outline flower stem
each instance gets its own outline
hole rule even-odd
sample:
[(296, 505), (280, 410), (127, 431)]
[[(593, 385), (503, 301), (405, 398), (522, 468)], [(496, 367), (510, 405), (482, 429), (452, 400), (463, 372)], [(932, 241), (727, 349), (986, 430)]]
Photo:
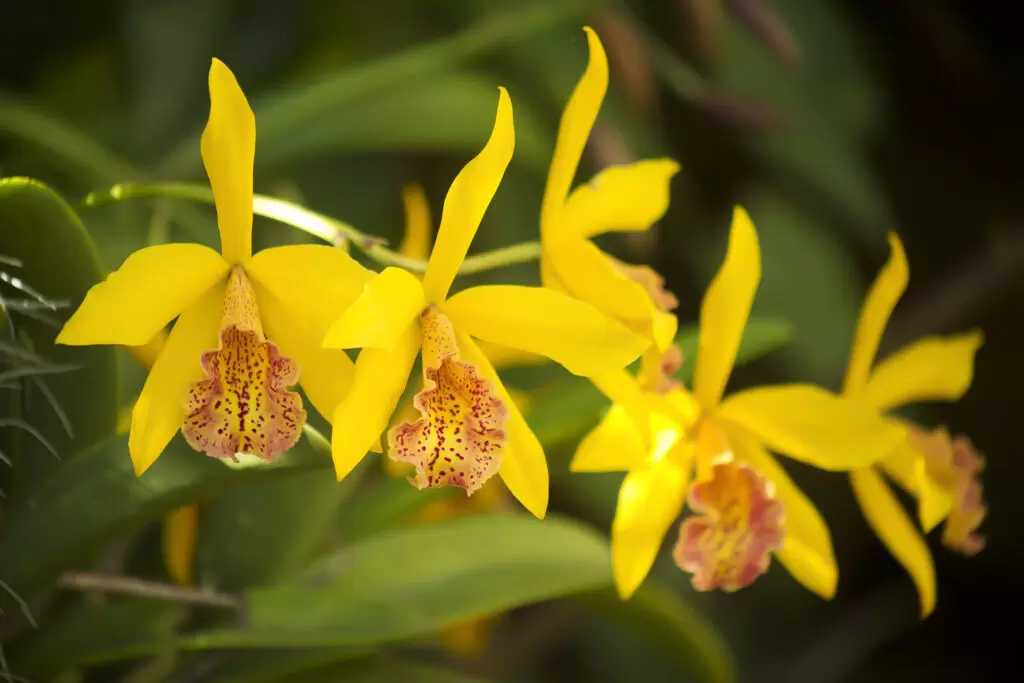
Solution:
[[(389, 248), (384, 239), (361, 232), (349, 224), (286, 201), (264, 195), (256, 194), (253, 203), (254, 214), (284, 223), (339, 247), (351, 244), (372, 260), (384, 266), (397, 266), (416, 273), (424, 273), (428, 262), (407, 257)], [(205, 186), (179, 183), (162, 183), (158, 184), (118, 184), (107, 190), (91, 193), (82, 202), (83, 206), (90, 207), (131, 198), (171, 198), (213, 204), (214, 200), (211, 189)], [(541, 254), (540, 242), (530, 241), (504, 247), (466, 258), (459, 270), (459, 274), (473, 274), (509, 265), (537, 260)]]

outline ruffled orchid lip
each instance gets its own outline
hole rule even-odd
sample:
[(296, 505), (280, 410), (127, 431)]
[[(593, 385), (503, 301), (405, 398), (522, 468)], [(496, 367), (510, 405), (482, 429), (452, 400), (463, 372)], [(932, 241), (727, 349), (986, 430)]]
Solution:
[(692, 584), (695, 589), (705, 591), (717, 589), (732, 592), (748, 586), (769, 568), (772, 553), (782, 548), (784, 511), (782, 503), (774, 497), (772, 486), (750, 467), (740, 463), (732, 462), (713, 466), (713, 476), (709, 481), (696, 483), (690, 490), (689, 505), (696, 514), (685, 520), (680, 529), (680, 536), (673, 553), (677, 566), (693, 574)]
[(505, 428), (508, 417), (508, 409), (489, 380), (483, 377), (474, 364), (461, 360), (454, 330), (449, 319), (434, 306), (428, 306), (421, 315), (424, 388), (415, 397), (414, 404), (420, 413), (420, 419), (396, 425), (388, 433), (389, 455), (392, 459), (413, 464), (417, 472), (409, 479), (418, 489), (450, 485), (461, 486), (470, 496), (500, 469), (502, 451), (507, 440)]
[(277, 346), (264, 337), (253, 289), (241, 267), (234, 267), (231, 273), (223, 305), (218, 348), (204, 352), (200, 360), (207, 377), (192, 385), (186, 398), (185, 417), (182, 432), (190, 446), (211, 456), (237, 461), (237, 453), (248, 453), (269, 461), (298, 442), (306, 416), (300, 396), (287, 388), (298, 381), (299, 369), (295, 362), (281, 354)]

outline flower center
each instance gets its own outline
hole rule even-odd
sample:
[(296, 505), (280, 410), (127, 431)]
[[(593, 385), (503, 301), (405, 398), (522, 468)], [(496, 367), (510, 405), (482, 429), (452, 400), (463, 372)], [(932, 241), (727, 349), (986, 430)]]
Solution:
[(976, 452), (968, 437), (961, 435), (951, 438), (949, 432), (941, 427), (929, 432), (912, 428), (909, 438), (912, 447), (925, 457), (925, 474), (948, 494), (954, 503), (944, 526), (942, 540), (945, 545), (966, 555), (974, 555), (984, 547), (985, 539), (975, 532), (986, 516), (987, 510), (983, 497), (983, 487), (980, 476), (985, 464), (984, 456)]
[(237, 459), (236, 453), (247, 453), (269, 460), (292, 447), (298, 440), (306, 415), (300, 396), (287, 388), (298, 381), (299, 367), (294, 361), (281, 355), (277, 346), (265, 339), (260, 321), (254, 292), (242, 268), (236, 266), (231, 273), (222, 310), (218, 349), (203, 352), (201, 361), (207, 377), (193, 384), (188, 393), (182, 432), (191, 447), (214, 457)]
[(739, 463), (732, 462), (714, 465), (711, 480), (694, 484), (689, 494), (689, 507), (698, 514), (686, 519), (681, 526), (679, 539), (673, 553), (677, 566), (693, 574), (692, 585), (702, 591), (720, 589), (731, 592), (749, 585), (769, 567), (772, 552), (781, 548), (784, 536), (783, 520), (784, 512), (781, 502), (775, 499), (769, 483), (750, 467)]
[(422, 416), (418, 420), (395, 425), (388, 434), (390, 458), (415, 464), (417, 474), (409, 480), (418, 488), (452, 485), (463, 487), (470, 496), (500, 468), (502, 450), (507, 440), (505, 429), (508, 411), (489, 380), (482, 377), (474, 364), (461, 360), (454, 330), (448, 318), (435, 307), (430, 306), (421, 315), (423, 339), (422, 356), (424, 387), (415, 397), (414, 404)]

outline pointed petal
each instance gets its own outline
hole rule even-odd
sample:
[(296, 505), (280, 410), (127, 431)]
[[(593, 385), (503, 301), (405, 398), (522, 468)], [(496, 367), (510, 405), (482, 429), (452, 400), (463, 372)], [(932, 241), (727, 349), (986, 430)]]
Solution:
[(920, 401), (956, 401), (966, 393), (973, 379), (975, 354), (982, 344), (982, 334), (979, 330), (947, 337), (931, 337), (920, 340), (889, 356), (877, 365), (858, 396), (879, 409), (884, 410)]
[(797, 486), (780, 465), (757, 441), (744, 436), (730, 435), (738, 459), (753, 467), (758, 473), (774, 485), (776, 498), (782, 502), (785, 512), (783, 547), (775, 554), (793, 577), (810, 590), (826, 599), (834, 598), (838, 579), (838, 569), (828, 528), (816, 507)]
[(595, 245), (587, 240), (569, 240), (548, 252), (547, 264), (559, 286), (544, 285), (550, 288), (564, 291), (572, 297), (588, 303), (612, 318), (648, 336), (662, 349), (670, 345), (676, 332), (676, 318), (671, 314), (659, 310), (642, 284), (632, 279)]
[(253, 214), (253, 170), (255, 150), (255, 117), (232, 72), (219, 59), (213, 59), (209, 74), (209, 87), (211, 103), (210, 117), (201, 139), (201, 153), (213, 190), (221, 238), (221, 252), (230, 263), (242, 263), (252, 255), (251, 237)]
[(503, 384), (494, 368), (472, 339), (455, 325), (458, 335), (458, 345), (464, 358), (479, 367), (482, 375), (492, 381), (497, 392), (509, 411), (506, 427), (508, 438), (503, 454), (499, 473), (509, 490), (526, 509), (538, 518), (545, 518), (549, 493), (549, 477), (547, 463), (542, 446), (526, 422), (518, 407)]
[(868, 406), (842, 398), (814, 386), (794, 384), (750, 389), (729, 396), (719, 409), (722, 420), (739, 426), (756, 437), (772, 450), (825, 470), (849, 470), (867, 466), (892, 453), (905, 438), (905, 430), (897, 423), (885, 418)]
[(700, 332), (693, 384), (695, 396), (706, 409), (719, 403), (731, 373), (761, 275), (760, 254), (757, 233), (747, 213), (741, 207), (735, 207), (726, 257), (720, 269), (709, 286), (702, 303), (699, 322)]
[(495, 367), (500, 369), (516, 367), (543, 365), (549, 361), (543, 356), (499, 344), (484, 341), (477, 339), (477, 345)]
[(664, 460), (649, 467), (630, 472), (624, 480), (619, 492), (617, 507), (612, 527), (611, 547), (613, 572), (617, 589), (623, 599), (630, 597), (647, 576), (668, 530), (682, 511), (690, 481), (689, 468)]
[(850, 473), (850, 477), (856, 497), (869, 524), (893, 555), (905, 568), (911, 576), (918, 590), (922, 617), (928, 616), (933, 610), (936, 602), (936, 582), (933, 561), (926, 543), (880, 475), (871, 468), (864, 468)]
[(629, 415), (634, 425), (645, 451), (650, 448), (650, 428), (649, 405), (647, 398), (641, 389), (635, 377), (626, 370), (618, 370), (597, 375), (590, 378), (593, 384), (607, 397)]
[(257, 281), (253, 281), (260, 315), (268, 339), (277, 344), (284, 355), (294, 359), (300, 367), (300, 383), (308, 399), (319, 413), (328, 421), (333, 420), (334, 411), (347, 394), (351, 385), (354, 372), (354, 364), (343, 350), (322, 348), (324, 330), (316, 328), (309, 319), (302, 318)]
[(326, 331), (362, 293), (365, 284), (375, 274), (360, 265), (341, 249), (320, 245), (292, 245), (262, 250), (246, 263), (245, 270), (250, 279), (270, 292), (293, 312), (294, 317), (306, 320), (314, 328)]
[(598, 425), (581, 440), (570, 466), (571, 472), (597, 472), (626, 471), (642, 467), (647, 456), (647, 450), (643, 439), (633, 419), (622, 405), (613, 405)]
[(431, 304), (443, 302), (468, 250), (483, 217), (499, 185), (513, 154), (515, 136), (511, 103), (505, 88), (499, 88), (499, 101), (495, 123), (490, 138), (481, 153), (466, 165), (451, 184), (443, 206), (440, 225), (422, 285)]
[(391, 350), (370, 348), (362, 350), (357, 358), (351, 390), (335, 411), (332, 423), (332, 452), (338, 481), (348, 475), (377, 441), (386, 427), (405, 389), (412, 367), (420, 348), (421, 340), (419, 324), (413, 324), (408, 327), (405, 333)]
[(645, 231), (663, 216), (668, 207), (670, 196), (669, 182), (679, 169), (679, 165), (671, 159), (652, 159), (604, 169), (588, 183), (577, 188), (568, 199), (560, 218), (561, 230), (566, 236), (575, 235), (587, 238), (610, 231)]
[(908, 265), (904, 249), (901, 242), (895, 232), (888, 235), (891, 252), (889, 260), (876, 277), (862, 308), (854, 338), (844, 386), (844, 393), (854, 393), (860, 390), (867, 380), (873, 364), (881, 338), (892, 312), (907, 286), (909, 275)]
[(587, 68), (572, 93), (561, 117), (555, 149), (544, 194), (541, 217), (542, 240), (546, 241), (560, 237), (563, 231), (561, 212), (576, 174), (578, 165), (608, 86), (608, 64), (606, 54), (596, 33), (588, 27), (583, 27), (587, 37), (589, 53)]
[(919, 522), (925, 533), (929, 533), (948, 516), (953, 507), (954, 500), (942, 487), (927, 474), (925, 455), (914, 448), (909, 437), (897, 450), (879, 463), (880, 468), (905, 490), (917, 499)]
[(56, 339), (57, 343), (72, 345), (115, 344), (130, 346), (145, 345), (172, 320), (218, 281), (226, 278), (229, 266), (218, 253), (207, 247), (195, 244), (168, 244), (141, 249), (129, 256), (118, 270), (112, 273), (102, 282), (92, 287), (79, 307), (67, 322)]
[(205, 376), (200, 359), (205, 349), (216, 348), (225, 284), (217, 284), (209, 289), (179, 317), (169, 335), (163, 351), (152, 368), (133, 409), (129, 448), (136, 475), (140, 475), (154, 462), (181, 427), (184, 419), (186, 398), (189, 387)]
[(548, 357), (562, 365), (574, 374), (587, 376), (622, 368), (638, 358), (649, 345), (649, 341), (604, 315), (592, 306), (546, 288), (496, 285), (475, 287), (458, 293), (445, 303), (444, 310), (461, 332), (490, 341)]
[(400, 268), (389, 267), (365, 283), (363, 292), (329, 329), (322, 343), (326, 348), (376, 348), (391, 349), (425, 308), (423, 288), (415, 276)]
[(191, 586), (194, 582), (194, 569), (198, 532), (198, 507), (194, 505), (187, 505), (173, 510), (165, 516), (162, 537), (162, 548), (165, 565), (170, 576), (179, 586)]
[(419, 260), (429, 259), (432, 230), (429, 202), (423, 189), (419, 184), (409, 183), (403, 190), (402, 194), (405, 216), (405, 227), (402, 239), (398, 251), (402, 256)]

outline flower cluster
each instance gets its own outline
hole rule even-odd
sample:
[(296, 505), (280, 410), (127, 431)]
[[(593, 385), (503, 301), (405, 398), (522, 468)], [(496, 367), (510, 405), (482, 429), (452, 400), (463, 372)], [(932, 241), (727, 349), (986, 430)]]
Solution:
[[(975, 531), (986, 514), (978, 475), (984, 463), (965, 438), (913, 424), (889, 411), (920, 400), (956, 400), (968, 389), (981, 333), (923, 339), (875, 365), (874, 357), (888, 318), (908, 282), (906, 258), (897, 236), (890, 236), (892, 255), (864, 303), (842, 394), (802, 383), (725, 392), (762, 273), (757, 230), (742, 208), (734, 211), (726, 257), (702, 300), (692, 388), (674, 378), (684, 360), (675, 342), (677, 301), (654, 270), (621, 262), (600, 250), (590, 238), (608, 231), (645, 231), (666, 212), (676, 162), (658, 158), (610, 168), (573, 190), (577, 168), (608, 85), (608, 65), (600, 40), (588, 28), (589, 64), (564, 110), (540, 213), (542, 286), (478, 286), (451, 293), (452, 285), (513, 154), (514, 130), (510, 96), (500, 88), (494, 129), (482, 151), (462, 169), (449, 187), (432, 249), (427, 204), (417, 187), (406, 190), (407, 228), (403, 254), (428, 261), (422, 277), (397, 266), (371, 272), (338, 247), (315, 245), (275, 247), (252, 254), (255, 118), (232, 72), (215, 59), (209, 74), (211, 112), (200, 146), (216, 204), (222, 251), (194, 244), (168, 244), (140, 250), (88, 294), (58, 337), (64, 345), (119, 344), (132, 349), (152, 367), (131, 412), (129, 450), (138, 476), (151, 466), (179, 429), (192, 449), (233, 460), (242, 452), (268, 461), (295, 445), (308, 415), (296, 385), (332, 427), (332, 454), (338, 480), (344, 478), (368, 452), (386, 449), (391, 460), (408, 464), (414, 487), (460, 486), (470, 497), (497, 474), (517, 501), (541, 518), (548, 506), (548, 468), (542, 447), (494, 366), (545, 357), (592, 381), (613, 403), (597, 427), (581, 441), (571, 465), (573, 472), (625, 471), (612, 530), (612, 561), (616, 585), (625, 599), (647, 576), (666, 535), (687, 507), (672, 555), (699, 590), (744, 588), (768, 569), (773, 554), (802, 585), (826, 598), (835, 594), (838, 572), (827, 525), (772, 454), (783, 455), (823, 470), (847, 472), (868, 522), (914, 578), (925, 614), (935, 603), (934, 568), (921, 532), (898, 504), (886, 478), (916, 497), (924, 533), (945, 522), (943, 543), (968, 554), (984, 544)], [(417, 357), (423, 369), (413, 399), (400, 408)]]

